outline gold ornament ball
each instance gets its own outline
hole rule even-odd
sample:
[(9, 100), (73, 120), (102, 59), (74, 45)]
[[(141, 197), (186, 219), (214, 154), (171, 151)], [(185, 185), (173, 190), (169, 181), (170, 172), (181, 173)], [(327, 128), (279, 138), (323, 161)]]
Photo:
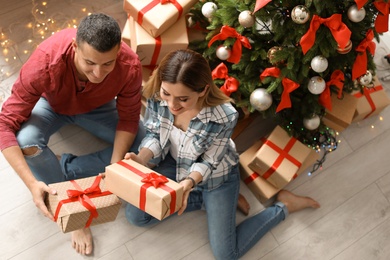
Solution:
[(353, 41), (349, 40), (346, 46), (344, 47), (346, 48), (342, 48), (338, 46), (337, 51), (337, 52), (341, 54), (345, 54), (349, 53), (352, 49), (352, 42)]
[(310, 17), (310, 13), (308, 9), (303, 5), (298, 5), (293, 8), (291, 12), (291, 17), (294, 22), (298, 24), (302, 24), (306, 23), (309, 19)]
[(242, 12), (239, 15), (238, 20), (240, 24), (241, 25), (246, 28), (252, 27), (254, 25), (255, 21), (255, 20), (254, 16), (253, 16), (251, 11), (247, 10)]
[(267, 53), (267, 57), (270, 63), (272, 64), (276, 64), (278, 62), (274, 61), (274, 60), (276, 52), (280, 51), (281, 49), (282, 51), (282, 47), (277, 46), (273, 46), (275, 47), (270, 48)]

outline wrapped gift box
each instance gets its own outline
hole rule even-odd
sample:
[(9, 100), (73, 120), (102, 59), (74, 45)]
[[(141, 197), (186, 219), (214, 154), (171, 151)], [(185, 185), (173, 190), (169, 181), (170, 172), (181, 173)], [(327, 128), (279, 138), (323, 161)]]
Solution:
[(344, 130), (351, 124), (356, 110), (357, 104), (357, 99), (353, 96), (349, 94), (344, 94), (343, 99), (338, 99), (336, 95), (332, 95), (331, 98), (332, 106), (332, 110), (330, 111), (326, 108), (325, 114), (322, 120), (325, 125), (339, 132)]
[(186, 49), (188, 46), (188, 36), (187, 34), (185, 18), (182, 18), (170, 28), (162, 34), (159, 37), (155, 38), (147, 33), (138, 23), (136, 23), (132, 17), (129, 17), (130, 23), (130, 33), (131, 47), (138, 55), (142, 65), (150, 65), (154, 66), (159, 64), (160, 61), (165, 55), (174, 50), (181, 49)]
[(274, 186), (280, 189), (286, 186), (294, 178), (305, 170), (319, 158), (317, 152), (300, 142), (295, 138), (290, 136), (282, 127), (276, 126), (264, 143), (256, 153), (253, 159), (247, 166), (260, 175)]
[(132, 160), (123, 160), (106, 167), (106, 175), (105, 179), (107, 187), (110, 191), (126, 201), (151, 215), (157, 219), (161, 220), (171, 215), (179, 210), (182, 204), (183, 190), (183, 186), (176, 182), (167, 178), (161, 174), (157, 173), (146, 167)]
[(188, 12), (199, 0), (186, 0), (166, 1), (166, 3), (160, 3), (160, 0), (124, 0), (124, 9), (129, 15), (133, 17), (135, 21), (143, 27), (147, 33), (154, 37), (158, 37), (176, 23), (179, 19), (184, 17)]
[(373, 87), (366, 87), (363, 89), (363, 93), (359, 92), (355, 93), (351, 93), (357, 98), (357, 105), (355, 113), (352, 122), (357, 122), (369, 117), (379, 114), (380, 112), (390, 104), (390, 100), (382, 86), (377, 77), (375, 75)]
[(57, 191), (56, 195), (48, 194), (45, 200), (47, 207), (54, 217), (61, 230), (65, 233), (91, 226), (112, 221), (115, 220), (121, 205), (119, 198), (106, 189), (104, 181), (101, 180), (101, 176), (99, 176), (51, 184), (49, 186)]

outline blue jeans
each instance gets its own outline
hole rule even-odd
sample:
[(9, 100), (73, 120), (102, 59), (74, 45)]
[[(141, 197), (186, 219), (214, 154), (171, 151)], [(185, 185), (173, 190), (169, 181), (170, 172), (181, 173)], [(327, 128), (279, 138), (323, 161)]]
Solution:
[[(94, 176), (105, 171), (105, 167), (110, 163), (113, 147), (112, 145), (103, 150), (86, 155), (81, 156), (77, 156), (70, 154), (63, 154), (60, 161), (47, 145), (49, 141), (50, 136), (66, 125), (71, 124), (76, 124), (92, 134), (110, 144), (113, 144), (118, 120), (118, 115), (116, 107), (116, 101), (113, 100), (102, 106), (90, 112), (71, 116), (55, 113), (45, 98), (40, 98), (32, 111), (30, 118), (25, 122), (17, 133), (17, 140), (21, 148), (38, 147), (38, 151), (35, 155), (25, 156), (27, 163), (32, 172), (37, 179), (46, 183), (46, 184), (87, 177)], [(132, 147), (131, 151), (137, 151), (139, 145), (145, 134), (142, 123), (140, 121), (139, 131)]]
[[(225, 260), (234, 259), (241, 257), (251, 248), (270, 230), (277, 225), (287, 217), (288, 213), (286, 206), (282, 203), (278, 202), (272, 206), (245, 220), (236, 227), (236, 212), (240, 181), (238, 165), (232, 169), (228, 181), (218, 188), (211, 190), (206, 190), (201, 187), (197, 190), (190, 193), (189, 202), (186, 212), (198, 209), (204, 204), (207, 213), (209, 240), (213, 253), (216, 258)], [(144, 226), (158, 222), (160, 221), (130, 204), (126, 204), (126, 216), (129, 222), (138, 226)], [(152, 169), (172, 179), (175, 179), (176, 162), (172, 157), (168, 156), (160, 165)]]

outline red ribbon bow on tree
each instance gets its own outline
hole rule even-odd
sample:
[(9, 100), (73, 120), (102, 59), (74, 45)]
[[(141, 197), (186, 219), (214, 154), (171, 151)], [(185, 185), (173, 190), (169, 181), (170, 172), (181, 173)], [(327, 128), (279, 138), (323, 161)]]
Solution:
[(319, 103), (330, 111), (332, 110), (330, 85), (335, 85), (338, 89), (338, 98), (342, 98), (342, 93), (344, 82), (343, 84), (344, 78), (344, 73), (340, 70), (334, 70), (332, 74), (330, 80), (326, 83), (326, 87), (319, 97)]
[(360, 9), (369, 1), (367, 0), (355, 0), (355, 2), (357, 6), (358, 9)]
[(234, 28), (224, 25), (221, 29), (219, 34), (216, 35), (209, 41), (208, 46), (209, 47), (217, 40), (224, 40), (228, 38), (235, 38), (237, 39), (234, 44), (232, 49), (231, 56), (226, 60), (229, 62), (235, 63), (235, 64), (239, 62), (242, 54), (242, 45), (247, 48), (251, 50), (251, 46), (248, 39), (238, 33), (237, 32)]
[(362, 40), (362, 41), (355, 49), (358, 53), (352, 69), (352, 80), (354, 80), (363, 75), (366, 74), (367, 70), (367, 49), (373, 56), (375, 52), (376, 44), (372, 41), (374, 38), (374, 34), (372, 30), (370, 30), (372, 29), (368, 30), (366, 34), (366, 38)]
[[(282, 80), (282, 84), (284, 89), (281, 96), (281, 100), (276, 110), (277, 113), (285, 108), (290, 108), (291, 106), (290, 93), (292, 92), (299, 87), (299, 84), (285, 77)], [(270, 67), (272, 68), (267, 68), (261, 73), (260, 77), (261, 81), (267, 76), (278, 77), (280, 76), (280, 69), (275, 67)]]
[(270, 2), (273, 0), (257, 0), (256, 3), (254, 10), (253, 14), (254, 13), (258, 11), (258, 10), (262, 8)]
[(380, 12), (377, 17), (375, 23), (375, 28), (378, 33), (383, 33), (388, 31), (389, 17), (390, 3), (385, 2), (382, 0), (378, 0), (373, 3), (377, 10)]
[(227, 66), (223, 63), (220, 63), (212, 72), (212, 78), (215, 79), (225, 79), (224, 85), (220, 88), (225, 94), (225, 95), (230, 96), (231, 94), (232, 93), (237, 91), (238, 90), (239, 82), (237, 79), (228, 75), (228, 70)]
[(342, 14), (335, 14), (328, 18), (322, 18), (317, 15), (313, 15), (310, 25), (309, 30), (302, 37), (300, 41), (303, 53), (306, 54), (310, 48), (314, 45), (316, 37), (316, 33), (321, 24), (323, 24), (329, 28), (334, 38), (340, 47), (341, 48), (345, 48), (350, 39), (351, 32), (348, 28), (342, 21)]
[(157, 173), (152, 172), (148, 174), (140, 181), (144, 183), (149, 183), (153, 185), (156, 189), (161, 185), (168, 182), (168, 180), (165, 176), (157, 174)]

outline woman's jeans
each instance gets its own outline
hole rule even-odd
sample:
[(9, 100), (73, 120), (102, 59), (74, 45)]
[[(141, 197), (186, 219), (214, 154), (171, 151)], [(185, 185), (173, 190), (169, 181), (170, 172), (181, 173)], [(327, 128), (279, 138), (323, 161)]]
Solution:
[[(204, 205), (207, 215), (209, 237), (210, 243), (214, 256), (218, 259), (228, 260), (231, 259), (237, 259), (242, 256), (252, 247), (270, 230), (287, 217), (288, 213), (286, 206), (282, 203), (278, 202), (274, 205), (265, 209), (259, 213), (245, 220), (236, 227), (236, 212), (240, 181), (238, 165), (232, 169), (228, 182), (227, 181), (217, 188), (209, 191), (204, 189), (191, 191), (186, 212), (199, 209)], [(138, 226), (144, 226), (156, 223), (160, 221), (130, 204), (126, 204), (126, 216), (129, 222)], [(153, 169), (154, 170), (172, 179), (176, 180), (176, 161), (169, 155), (161, 164)]]
[[(59, 114), (55, 113), (45, 98), (41, 98), (35, 106), (29, 119), (23, 124), (17, 135), (17, 140), (21, 148), (34, 147), (38, 147), (38, 151), (35, 155), (25, 156), (27, 163), (35, 177), (39, 180), (48, 184), (68, 180), (94, 176), (105, 171), (105, 167), (110, 164), (111, 157), (113, 149), (112, 145), (103, 150), (86, 155), (81, 156), (77, 156), (70, 154), (63, 154), (60, 161), (47, 145), (49, 141), (50, 136), (56, 132), (65, 125), (72, 124), (78, 125), (95, 136), (105, 141), (111, 145), (114, 141), (118, 117), (115, 99), (102, 106), (88, 113), (71, 116)], [(137, 151), (139, 145), (144, 135), (144, 129), (141, 122), (139, 125), (139, 131), (132, 147), (130, 151)]]

